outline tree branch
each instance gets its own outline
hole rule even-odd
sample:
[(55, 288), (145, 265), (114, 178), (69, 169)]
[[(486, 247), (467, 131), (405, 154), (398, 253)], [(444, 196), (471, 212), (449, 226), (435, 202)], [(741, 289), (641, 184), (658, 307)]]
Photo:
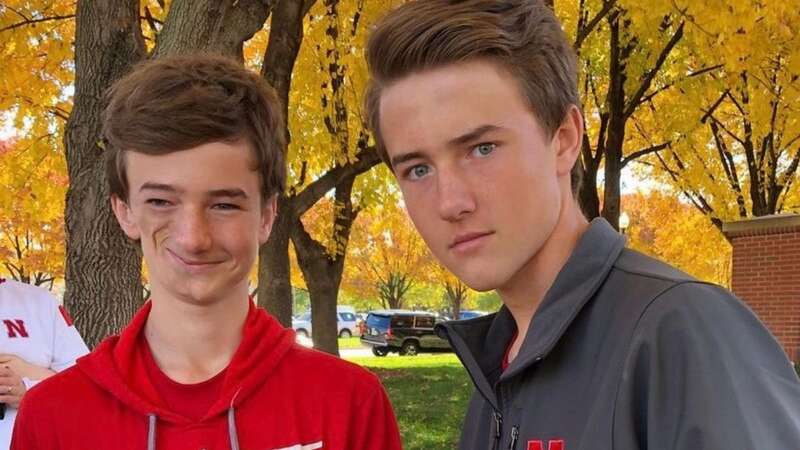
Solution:
[(359, 152), (356, 156), (357, 160), (349, 163), (343, 166), (338, 166), (328, 171), (322, 176), (310, 184), (301, 192), (292, 198), (292, 200), (295, 205), (295, 209), (300, 216), (328, 192), (332, 189), (348, 176), (357, 175), (366, 172), (381, 161), (374, 147), (370, 147)]
[(675, 86), (679, 82), (691, 78), (699, 76), (704, 74), (724, 67), (724, 64), (718, 64), (713, 66), (704, 68), (692, 73), (681, 79), (666, 85), (649, 94), (642, 99), (640, 103), (643, 104), (648, 102), (661, 93)]
[(642, 98), (649, 89), (653, 81), (665, 62), (671, 52), (683, 36), (685, 22), (681, 22), (676, 31), (661, 52), (654, 65), (651, 70), (647, 72), (641, 84), (636, 92), (632, 97), (625, 110), (624, 117), (630, 117), (642, 102)]
[(632, 153), (626, 157), (624, 157), (621, 164), (621, 168), (623, 168), (630, 162), (638, 158), (660, 151), (669, 146), (672, 142), (667, 142), (661, 144), (655, 145)]
[(71, 19), (75, 17), (74, 13), (69, 15), (44, 17), (37, 19), (27, 19), (0, 29), (0, 32), (9, 31), (21, 27), (49, 21), (53, 21)]
[(577, 31), (575, 40), (573, 44), (573, 48), (578, 54), (582, 45), (585, 40), (597, 26), (601, 20), (606, 17), (611, 10), (616, 5), (617, 0), (609, 0), (604, 2), (601, 10), (587, 23), (580, 27)]

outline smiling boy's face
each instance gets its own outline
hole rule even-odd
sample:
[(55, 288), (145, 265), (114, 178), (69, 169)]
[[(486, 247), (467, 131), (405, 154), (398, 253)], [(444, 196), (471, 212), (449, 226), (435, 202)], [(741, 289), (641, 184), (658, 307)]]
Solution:
[(252, 153), (245, 139), (229, 143), (213, 142), (190, 149), (162, 155), (149, 155), (130, 151), (126, 153), (126, 169), (130, 194), (127, 202), (112, 197), (112, 207), (123, 230), (128, 237), (140, 241), (144, 259), (148, 267), (153, 299), (169, 298), (192, 303), (211, 303), (232, 296), (247, 295), (247, 277), (257, 257), (259, 245), (267, 241), (275, 215), (276, 205), (275, 197), (262, 202), (260, 191), (260, 176), (252, 168)]
[(501, 289), (521, 274), (552, 235), (566, 202), (571, 200), (570, 173), (577, 156), (576, 138), (581, 134), (569, 126), (560, 128), (551, 136), (543, 128), (527, 104), (515, 79), (495, 63), (482, 60), (472, 60), (414, 73), (392, 83), (383, 91), (380, 103), (380, 126), (387, 152), (413, 222), (436, 257), (466, 284), (477, 290)]

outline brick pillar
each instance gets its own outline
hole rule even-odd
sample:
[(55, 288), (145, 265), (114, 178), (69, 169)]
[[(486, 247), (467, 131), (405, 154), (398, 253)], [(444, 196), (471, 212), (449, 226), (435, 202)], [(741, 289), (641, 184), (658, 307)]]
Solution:
[(746, 302), (779, 340), (790, 359), (796, 362), (800, 361), (800, 215), (776, 215), (723, 224), (723, 232), (733, 246), (732, 291)]

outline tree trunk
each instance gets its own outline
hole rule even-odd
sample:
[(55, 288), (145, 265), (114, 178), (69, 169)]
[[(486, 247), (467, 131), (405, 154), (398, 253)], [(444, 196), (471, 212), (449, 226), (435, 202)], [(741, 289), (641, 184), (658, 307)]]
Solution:
[(164, 26), (157, 38), (157, 43), (152, 56), (156, 58), (166, 55), (183, 53), (200, 50), (219, 54), (235, 56), (241, 61), (243, 57), (242, 45), (262, 28), (272, 8), (274, 1), (254, 0), (172, 0)]
[(282, 324), (287, 327), (291, 327), (292, 313), (292, 292), (289, 253), (289, 243), (295, 215), (285, 197), (280, 197), (277, 216), (268, 241), (259, 250), (258, 303), (262, 306)]
[(403, 309), (405, 294), (410, 290), (414, 283), (414, 280), (406, 274), (392, 272), (385, 281), (379, 281), (378, 286), (379, 294), (384, 304), (391, 309)]
[(308, 286), (311, 306), (312, 336), (314, 347), (319, 350), (339, 357), (338, 338), (338, 326), (337, 309), (339, 284), (341, 277), (337, 280), (335, 274), (323, 270), (310, 277), (306, 277), (306, 282)]
[(337, 205), (342, 205), (341, 211), (335, 213), (332, 231), (338, 244), (335, 254), (331, 256), (325, 247), (313, 239), (305, 230), (299, 217), (295, 222), (292, 232), (292, 240), (295, 246), (299, 264), (308, 287), (311, 301), (313, 338), (315, 348), (338, 356), (338, 333), (336, 308), (343, 271), (347, 245), (351, 229), (357, 213), (353, 207), (351, 197), (355, 174), (344, 181), (336, 189), (335, 197)]
[(99, 146), (101, 127), (101, 112), (106, 105), (104, 92), (144, 56), (144, 44), (139, 23), (139, 2), (134, 0), (93, 0), (77, 2), (75, 49), (75, 102), (66, 127), (64, 140), (70, 184), (67, 192), (65, 217), (67, 242), (66, 281), (65, 303), (75, 316), (77, 326), (87, 344), (92, 347), (105, 337), (118, 331), (127, 323), (142, 303), (141, 260), (135, 246), (128, 241), (117, 224), (110, 207), (108, 189), (105, 182), (103, 150)]
[(584, 166), (580, 188), (578, 194), (578, 201), (586, 219), (591, 220), (600, 216), (600, 204), (597, 187), (597, 167), (591, 164)]
[(605, 147), (604, 184), (604, 198), (602, 215), (615, 229), (619, 230), (620, 200), (620, 185), (625, 127), (625, 88), (627, 64), (627, 59), (631, 49), (630, 45), (623, 47), (621, 43), (620, 14), (613, 14), (609, 16), (610, 34), (609, 89), (607, 95), (606, 104), (609, 117), (607, 140)]
[[(297, 219), (295, 214), (301, 214), (306, 210), (297, 208), (294, 193), (291, 189), (288, 194), (279, 198), (278, 216), (272, 230), (269, 240), (259, 249), (258, 301), (271, 314), (285, 326), (290, 328), (293, 304), (291, 280), (291, 267), (289, 259), (289, 241), (291, 237), (291, 229)], [(265, 55), (261, 73), (277, 92), (283, 114), (283, 128), (289, 145), (288, 119), (288, 107), (291, 77), (303, 37), (303, 19), (316, 0), (280, 0), (275, 7), (272, 19), (268, 46)]]
[(454, 283), (445, 283), (445, 294), (451, 309), (451, 312), (454, 320), (459, 320), (462, 308), (462, 307), (467, 298), (467, 286), (459, 281), (455, 281)]

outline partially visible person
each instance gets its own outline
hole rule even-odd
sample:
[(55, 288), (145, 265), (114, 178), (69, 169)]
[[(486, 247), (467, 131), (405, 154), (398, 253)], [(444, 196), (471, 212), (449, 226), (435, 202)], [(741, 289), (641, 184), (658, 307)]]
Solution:
[(73, 365), (78, 357), (88, 353), (88, 349), (65, 310), (47, 290), (24, 283), (0, 278), (0, 417), (0, 450), (9, 449), (17, 409), (22, 399), (30, 388), (42, 380)]

